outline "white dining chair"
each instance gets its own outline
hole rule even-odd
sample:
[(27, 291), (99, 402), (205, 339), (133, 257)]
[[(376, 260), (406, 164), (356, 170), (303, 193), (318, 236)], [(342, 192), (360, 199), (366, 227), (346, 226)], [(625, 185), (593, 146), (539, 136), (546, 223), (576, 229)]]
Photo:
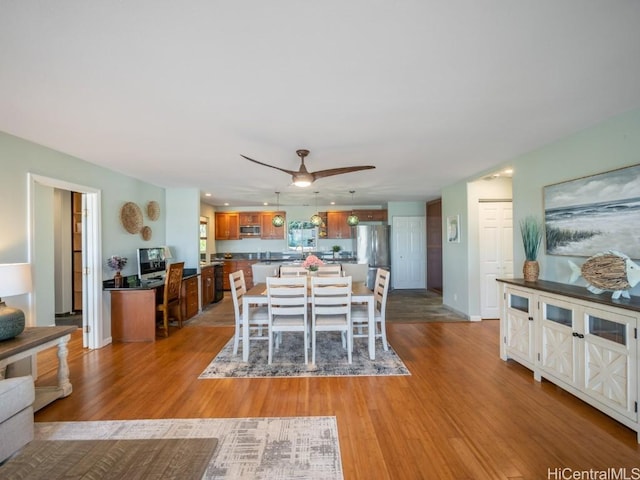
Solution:
[(267, 277), (268, 321), (268, 340), (269, 344), (268, 355), (268, 364), (272, 363), (274, 346), (277, 340), (279, 347), (281, 340), (281, 334), (285, 332), (301, 332), (303, 336), (303, 343), (305, 364), (308, 364), (308, 345), (309, 341), (308, 320), (308, 305), (307, 280), (306, 276)]
[(340, 264), (326, 264), (318, 266), (317, 276), (324, 277), (334, 277), (342, 275), (342, 269)]
[[(374, 297), (374, 313), (375, 317), (374, 332), (375, 338), (381, 338), (383, 349), (388, 351), (388, 345), (386, 333), (386, 309), (387, 297), (389, 288), (390, 272), (379, 267), (376, 272), (375, 282), (373, 287)], [(351, 310), (352, 329), (358, 332), (353, 334), (353, 338), (365, 337), (369, 337), (368, 326), (368, 310), (366, 305), (362, 304), (353, 304)], [(365, 329), (367, 333), (364, 333)]]
[(366, 282), (369, 268), (368, 264), (345, 263), (341, 265), (345, 276), (352, 276), (352, 283), (362, 282)]
[(279, 268), (277, 264), (261, 264), (257, 263), (252, 265), (253, 281), (254, 286), (259, 283), (266, 283), (266, 278), (278, 276), (278, 268)]
[(351, 277), (311, 277), (311, 284), (312, 299), (311, 303), (312, 317), (311, 333), (312, 353), (312, 364), (316, 363), (316, 341), (318, 332), (341, 332), (343, 339), (343, 345), (346, 349), (348, 363), (352, 364), (353, 336), (353, 329), (351, 323), (351, 304), (352, 282)]
[[(235, 334), (234, 338), (233, 355), (237, 354), (240, 341), (243, 337), (242, 333), (243, 323), (242, 297), (246, 292), (246, 285), (243, 271), (241, 270), (229, 274), (229, 281), (231, 288), (231, 294), (233, 302), (235, 318)], [(249, 341), (258, 340), (268, 340), (268, 336), (264, 334), (268, 331), (268, 325), (269, 319), (267, 306), (249, 306), (248, 319)], [(243, 344), (244, 349), (249, 347)]]
[(281, 265), (279, 273), (280, 277), (301, 276), (306, 276), (307, 272), (306, 268), (305, 268), (300, 265)]

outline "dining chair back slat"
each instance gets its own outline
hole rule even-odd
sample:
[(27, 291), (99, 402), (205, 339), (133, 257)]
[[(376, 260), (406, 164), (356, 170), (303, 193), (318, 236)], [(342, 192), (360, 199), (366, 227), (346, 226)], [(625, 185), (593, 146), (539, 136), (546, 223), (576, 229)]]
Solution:
[(307, 314), (308, 306), (307, 280), (306, 276), (291, 276), (279, 278), (273, 277), (267, 277), (268, 318), (269, 339), (268, 364), (272, 363), (274, 346), (279, 346), (282, 332), (301, 332), (303, 336), (305, 363), (308, 364), (308, 318)]
[(305, 268), (300, 265), (281, 265), (279, 271), (280, 277), (297, 276), (306, 276), (307, 272), (306, 268)]
[[(243, 271), (240, 270), (229, 274), (229, 281), (231, 288), (231, 294), (233, 302), (235, 319), (235, 334), (234, 338), (233, 355), (237, 354), (240, 341), (243, 337), (242, 333), (243, 323), (242, 315), (246, 313), (248, 319), (249, 341), (256, 340), (267, 340), (268, 338), (263, 332), (268, 331), (268, 308), (264, 306), (249, 306), (249, 310), (245, 313), (242, 309), (242, 298), (247, 292)], [(243, 344), (244, 349), (249, 347)], [(251, 335), (252, 331), (257, 333)]]
[(347, 351), (348, 363), (352, 364), (352, 338), (353, 330), (351, 322), (351, 305), (352, 283), (351, 277), (311, 277), (312, 308), (312, 363), (315, 364), (316, 358), (316, 342), (317, 332), (337, 331), (342, 333), (343, 345)]
[[(375, 338), (381, 338), (382, 343), (384, 350), (388, 350), (388, 345), (386, 333), (386, 306), (388, 293), (390, 282), (390, 272), (386, 270), (378, 268), (376, 274), (373, 290), (374, 294)], [(368, 332), (363, 334), (363, 330), (368, 327), (368, 313), (365, 305), (353, 305), (351, 311), (351, 315), (353, 326), (358, 332), (353, 334), (355, 338), (362, 337), (368, 337)]]
[(329, 265), (322, 265), (318, 266), (317, 276), (321, 277), (325, 277), (330, 276), (328, 277), (342, 276), (342, 269), (340, 264), (331, 264)]

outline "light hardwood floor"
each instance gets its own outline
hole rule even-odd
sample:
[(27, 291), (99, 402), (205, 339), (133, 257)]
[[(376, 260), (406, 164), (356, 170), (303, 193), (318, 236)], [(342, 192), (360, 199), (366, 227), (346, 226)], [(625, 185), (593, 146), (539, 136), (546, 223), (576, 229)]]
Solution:
[[(330, 415), (337, 418), (344, 475), (345, 479), (548, 479), (548, 469), (598, 470), (627, 467), (628, 474), (640, 465), (640, 452), (635, 433), (550, 383), (534, 381), (531, 372), (516, 363), (498, 359), (498, 320), (475, 323), (420, 323), (388, 325), (389, 340), (413, 375), (404, 377), (243, 379), (197, 380), (199, 374), (234, 333), (231, 327), (189, 327), (171, 330), (171, 337), (152, 343), (115, 344), (96, 351), (82, 351), (79, 333), (72, 341), (69, 363), (74, 392), (68, 398), (60, 399), (36, 414), (36, 421), (66, 421), (157, 418), (248, 417)], [(40, 384), (55, 384), (54, 353), (46, 351), (39, 359)]]

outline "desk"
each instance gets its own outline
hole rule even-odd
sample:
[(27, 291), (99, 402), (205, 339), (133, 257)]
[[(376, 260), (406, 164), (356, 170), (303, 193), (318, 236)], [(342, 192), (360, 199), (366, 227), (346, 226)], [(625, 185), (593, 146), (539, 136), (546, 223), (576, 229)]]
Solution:
[[(112, 341), (117, 342), (153, 342), (156, 338), (156, 305), (161, 304), (163, 299), (164, 280), (159, 281), (145, 282), (144, 284), (126, 288), (105, 288), (111, 295), (111, 319)], [(188, 274), (182, 278), (181, 305), (183, 321), (187, 320), (197, 313), (199, 309), (197, 275)]]
[[(366, 303), (368, 310), (368, 342), (369, 358), (375, 361), (375, 301), (374, 292), (366, 286), (364, 282), (357, 282), (352, 284), (352, 303)], [(243, 361), (247, 363), (249, 356), (249, 340), (248, 313), (250, 304), (264, 305), (268, 305), (265, 283), (259, 283), (247, 291), (243, 296), (243, 311), (242, 316), (243, 326), (242, 330), (243, 334), (243, 342), (242, 349)], [(309, 302), (312, 300), (309, 295)]]
[(57, 375), (58, 385), (53, 387), (35, 387), (34, 411), (38, 410), (55, 400), (70, 395), (72, 391), (72, 386), (69, 380), (69, 371), (67, 361), (68, 350), (67, 345), (71, 334), (78, 329), (74, 326), (62, 326), (60, 327), (28, 327), (19, 335), (11, 339), (0, 342), (0, 378), (4, 378), (7, 366), (25, 358), (34, 356), (39, 352), (57, 345), (58, 368)]

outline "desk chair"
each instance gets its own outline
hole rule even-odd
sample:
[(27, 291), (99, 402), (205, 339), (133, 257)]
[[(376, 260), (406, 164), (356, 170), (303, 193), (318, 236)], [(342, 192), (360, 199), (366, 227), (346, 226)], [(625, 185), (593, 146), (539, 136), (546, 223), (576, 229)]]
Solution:
[(163, 300), (161, 304), (157, 305), (156, 311), (162, 314), (161, 330), (166, 338), (169, 334), (169, 317), (177, 318), (179, 328), (182, 328), (181, 295), (181, 288), (184, 266), (184, 262), (177, 262), (169, 265), (164, 284)]

